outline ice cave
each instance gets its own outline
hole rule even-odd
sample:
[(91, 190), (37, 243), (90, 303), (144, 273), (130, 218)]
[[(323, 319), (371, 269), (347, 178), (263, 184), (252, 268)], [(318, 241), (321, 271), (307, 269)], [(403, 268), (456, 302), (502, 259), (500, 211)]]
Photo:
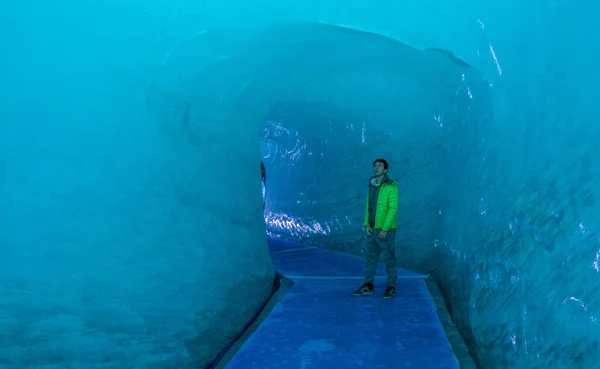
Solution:
[[(289, 369), (379, 368), (588, 369), (600, 367), (600, 211), (600, 165), (593, 160), (600, 152), (599, 97), (600, 36), (593, 25), (600, 11), (600, 2), (532, 1), (358, 1), (190, 0), (74, 1), (4, 0), (0, 10), (0, 369), (185, 369), (189, 368), (268, 369), (269, 354)], [(370, 309), (382, 309), (384, 301), (351, 299), (360, 276), (311, 278), (286, 274), (284, 263), (300, 262), (299, 252), (273, 254), (273, 245), (298, 245), (309, 254), (303, 260), (330, 268), (347, 267), (363, 258), (365, 193), (374, 158), (386, 158), (400, 190), (396, 259), (407, 280), (425, 280), (437, 307), (430, 303), (452, 360), (444, 361), (434, 345), (418, 353), (408, 347), (430, 340), (384, 341), (405, 317), (402, 299), (415, 292), (406, 287), (388, 307), (386, 322), (349, 314), (366, 300)], [(339, 319), (339, 337), (294, 341), (294, 323), (316, 328), (317, 320), (290, 322), (283, 314), (269, 321), (267, 307), (287, 282), (297, 283), (306, 301), (288, 309), (298, 314), (307, 303), (315, 310), (329, 302), (347, 307), (321, 319)], [(360, 327), (373, 330), (370, 344), (350, 341)], [(262, 329), (265, 338), (245, 351), (256, 358), (235, 360)], [(402, 361), (384, 363), (402, 351)], [(240, 341), (251, 323), (255, 332)], [(237, 343), (239, 352), (223, 354)], [(355, 351), (343, 354), (344, 343)]]

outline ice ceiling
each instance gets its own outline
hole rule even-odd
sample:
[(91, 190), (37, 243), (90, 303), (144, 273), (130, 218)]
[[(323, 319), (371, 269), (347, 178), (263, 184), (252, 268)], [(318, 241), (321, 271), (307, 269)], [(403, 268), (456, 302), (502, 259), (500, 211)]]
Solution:
[[(231, 339), (269, 294), (273, 273), (264, 238), (265, 228), (273, 236), (360, 254), (360, 217), (370, 164), (375, 157), (389, 158), (391, 175), (401, 183), (399, 258), (405, 267), (434, 274), (451, 303), (453, 317), (484, 368), (592, 368), (599, 365), (598, 344), (600, 221), (597, 210), (600, 167), (596, 162), (600, 132), (597, 122), (599, 37), (592, 27), (597, 3), (445, 1), (383, 1), (374, 5), (356, 1), (286, 2), (180, 1), (76, 3), (27, 0), (0, 4), (0, 122), (0, 295), (0, 364), (10, 367), (49, 367), (77, 363), (79, 368), (121, 366), (185, 368), (203, 366)], [(262, 151), (268, 178), (266, 215), (263, 219), (258, 171)]]

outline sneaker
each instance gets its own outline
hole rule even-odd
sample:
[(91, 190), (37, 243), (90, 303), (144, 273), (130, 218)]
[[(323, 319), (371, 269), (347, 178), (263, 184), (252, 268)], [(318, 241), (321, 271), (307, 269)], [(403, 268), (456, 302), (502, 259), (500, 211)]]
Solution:
[(394, 297), (395, 295), (395, 287), (389, 286), (387, 286), (385, 291), (383, 295), (384, 300), (385, 299), (389, 299)]
[(374, 289), (373, 284), (366, 283), (362, 285), (358, 290), (354, 291), (353, 295), (356, 296), (371, 295), (374, 293)]

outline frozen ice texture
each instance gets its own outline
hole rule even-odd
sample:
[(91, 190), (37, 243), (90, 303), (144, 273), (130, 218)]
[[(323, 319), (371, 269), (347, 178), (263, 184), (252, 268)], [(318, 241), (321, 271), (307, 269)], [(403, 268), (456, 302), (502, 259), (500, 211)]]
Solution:
[[(398, 255), (403, 267), (435, 274), (449, 299), (456, 323), (475, 345), (478, 360), (487, 368), (592, 368), (598, 366), (599, 250), (597, 202), (600, 170), (598, 163), (598, 34), (594, 27), (599, 2), (435, 1), (276, 1), (180, 0), (83, 2), (24, 0), (0, 2), (0, 295), (0, 364), (10, 368), (196, 367), (205, 364), (236, 333), (268, 295), (273, 275), (264, 237), (258, 169), (261, 147), (269, 178), (265, 218), (270, 235), (360, 254), (364, 189), (372, 160), (383, 155), (392, 163), (390, 175), (401, 182), (402, 195)], [(314, 23), (325, 23), (373, 33), (369, 34)]]
[(272, 291), (274, 273), (266, 244), (258, 170), (259, 161), (258, 124), (254, 141), (246, 140), (253, 129), (231, 131), (227, 126), (207, 125), (201, 138), (186, 130), (183, 120), (171, 120), (169, 127), (158, 124), (146, 100), (153, 77), (172, 44), (158, 34), (169, 13), (167, 7), (145, 8), (141, 3), (3, 2), (0, 6), (1, 41), (0, 102), (0, 368), (202, 368), (240, 331)]

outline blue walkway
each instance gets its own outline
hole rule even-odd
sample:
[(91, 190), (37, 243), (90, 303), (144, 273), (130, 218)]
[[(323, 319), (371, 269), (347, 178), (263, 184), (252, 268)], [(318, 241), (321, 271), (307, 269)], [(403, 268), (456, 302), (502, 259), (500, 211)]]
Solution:
[(437, 315), (435, 306), (422, 276), (400, 269), (396, 299), (386, 300), (381, 298), (385, 285), (385, 268), (380, 264), (377, 275), (375, 296), (353, 297), (351, 292), (362, 284), (364, 276), (364, 259), (357, 257), (313, 247), (271, 241), (270, 245), (273, 262), (277, 271), (292, 280), (295, 284), (241, 348), (228, 364), (225, 369), (332, 369), (377, 368), (454, 369), (458, 366)]

